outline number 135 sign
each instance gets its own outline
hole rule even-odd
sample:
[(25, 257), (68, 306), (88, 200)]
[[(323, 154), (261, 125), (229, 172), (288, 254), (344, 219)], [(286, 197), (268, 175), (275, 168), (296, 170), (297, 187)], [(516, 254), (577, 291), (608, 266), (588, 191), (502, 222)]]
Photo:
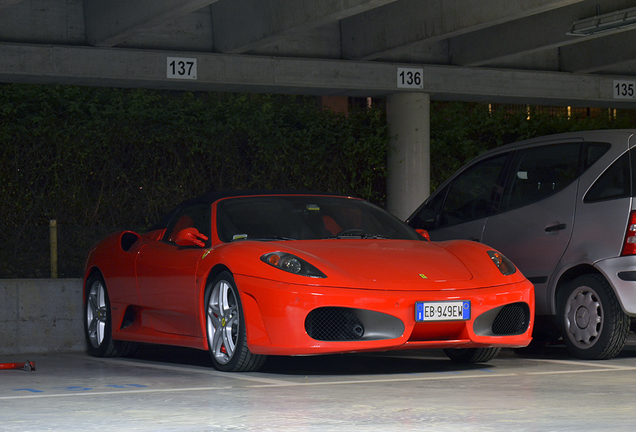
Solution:
[(613, 97), (615, 99), (636, 99), (636, 81), (630, 81), (614, 80)]

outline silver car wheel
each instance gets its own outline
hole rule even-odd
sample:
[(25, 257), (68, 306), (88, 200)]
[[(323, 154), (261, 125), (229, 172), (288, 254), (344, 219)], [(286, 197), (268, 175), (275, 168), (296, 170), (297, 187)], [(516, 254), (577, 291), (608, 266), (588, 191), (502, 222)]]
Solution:
[(239, 306), (237, 300), (236, 293), (231, 283), (225, 280), (219, 280), (215, 285), (209, 298), (207, 306), (207, 332), (208, 342), (213, 357), (221, 364), (227, 364), (232, 358), (234, 354), (238, 343), (240, 320)]
[(95, 348), (100, 348), (105, 339), (105, 335), (108, 315), (108, 308), (106, 303), (105, 288), (101, 280), (95, 280), (91, 286), (88, 294), (86, 312), (86, 317), (88, 338), (91, 344)]
[(568, 296), (565, 306), (565, 327), (567, 336), (574, 344), (584, 348), (588, 348), (596, 343), (603, 328), (603, 309), (597, 293), (589, 287), (585, 286), (581, 286), (576, 289)]
[(582, 359), (606, 359), (614, 357), (621, 351), (625, 344), (630, 330), (630, 318), (624, 312), (612, 288), (604, 277), (599, 274), (584, 274), (562, 285), (557, 292), (557, 305), (558, 323), (565, 343), (571, 354)]

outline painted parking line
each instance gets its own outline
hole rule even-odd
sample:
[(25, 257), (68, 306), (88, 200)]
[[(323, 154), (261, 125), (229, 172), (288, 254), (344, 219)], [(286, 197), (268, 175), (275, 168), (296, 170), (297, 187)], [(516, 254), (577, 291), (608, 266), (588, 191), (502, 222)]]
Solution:
[[(164, 393), (182, 393), (214, 391), (233, 389), (237, 389), (237, 385), (190, 387), (183, 388), (143, 389), (112, 391), (90, 391), (67, 393), (43, 394), (32, 394), (0, 397), (0, 400), (14, 400), (31, 399), (81, 397), (97, 396), (120, 395)], [(317, 386), (389, 383), (403, 382), (426, 381), (433, 381), (451, 379), (465, 379), (491, 377), (493, 375), (460, 375), (429, 377), (420, 377), (409, 375), (409, 377), (377, 379), (343, 380), (318, 382), (297, 382), (274, 380), (268, 380), (276, 383), (247, 385), (241, 388), (249, 388), (253, 389), (262, 388), (298, 387)], [(509, 377), (519, 375), (514, 373), (509, 374), (497, 374), (497, 377)], [(241, 379), (245, 378), (232, 376), (232, 378)]]
[(10, 396), (4, 396), (0, 397), (0, 400), (13, 400), (32, 399), (55, 398), (62, 398), (77, 397), (79, 396), (83, 398), (93, 396), (123, 395), (140, 394), (157, 394), (161, 393), (190, 392), (211, 391), (226, 390), (236, 388), (236, 386), (213, 386), (209, 387), (172, 388), (162, 389), (152, 389), (152, 388), (136, 390), (106, 391), (89, 391), (69, 393), (39, 394), (33, 394)]
[(546, 363), (560, 364), (578, 366), (584, 366), (593, 368), (604, 369), (609, 369), (630, 370), (634, 369), (633, 367), (617, 365), (610, 364), (610, 363), (595, 361), (586, 361), (566, 360), (544, 359), (528, 359), (528, 358), (524, 360)]
[[(296, 376), (273, 378), (267, 374), (246, 374), (221, 372), (206, 366), (175, 364), (162, 364), (147, 360), (85, 357), (81, 360), (103, 363), (118, 367), (150, 369), (188, 374), (194, 373), (227, 380), (216, 385), (196, 387), (154, 388), (136, 384), (104, 385), (100, 388), (95, 386), (51, 387), (40, 389), (21, 388), (11, 389), (16, 394), (0, 396), (0, 400), (37, 399), (44, 398), (66, 398), (78, 396), (103, 396), (129, 394), (149, 394), (217, 391), (235, 388), (256, 389), (313, 386), (360, 385), (434, 381), (475, 380), (525, 376), (535, 376), (566, 375), (630, 371), (636, 370), (636, 366), (627, 366), (604, 362), (577, 360), (524, 358), (524, 361), (547, 365), (560, 365), (570, 367), (565, 370), (531, 371), (513, 367), (511, 371), (499, 373), (497, 369), (487, 368), (469, 371), (434, 371), (404, 374), (394, 374), (377, 377), (362, 376), (341, 380), (310, 381), (304, 380), (298, 381)], [(409, 356), (401, 356), (399, 358), (410, 358), (421, 359), (421, 357)]]
[[(262, 389), (267, 388), (323, 386), (399, 383), (404, 382), (419, 382), (452, 380), (485, 379), (495, 379), (507, 377), (541, 375), (554, 375), (587, 373), (612, 372), (631, 370), (636, 370), (636, 367), (624, 367), (626, 368), (588, 369), (582, 369), (563, 371), (530, 372), (516, 373), (493, 373), (448, 375), (422, 376), (395, 377), (389, 378), (327, 381), (315, 382), (296, 382), (258, 378), (248, 378), (232, 375), (232, 379), (254, 381), (271, 381), (268, 383), (247, 385), (242, 388)], [(237, 389), (236, 385), (225, 385), (223, 386), (186, 387), (181, 388), (145, 389), (124, 389), (117, 391), (101, 391), (45, 394), (31, 394), (0, 397), (0, 400), (21, 400), (51, 398), (59, 398), (99, 396), (142, 394), (187, 393)]]
[(230, 372), (223, 372), (203, 366), (181, 365), (167, 365), (154, 363), (150, 361), (116, 358), (100, 358), (92, 357), (88, 360), (113, 364), (129, 363), (137, 367), (180, 372), (197, 373), (204, 374), (210, 376), (215, 376), (220, 378), (235, 379), (254, 382), (259, 382), (266, 385), (276, 385), (287, 382), (285, 381), (255, 376), (238, 374)]
[[(396, 377), (309, 382), (297, 382), (271, 379), (262, 377), (247, 377), (236, 374), (221, 373), (224, 378), (230, 378), (237, 380), (257, 382), (257, 384), (246, 385), (241, 388), (256, 389), (291, 387), (333, 386), (348, 385), (397, 383), (404, 382), (413, 382), (467, 380), (495, 379), (508, 377), (594, 373), (616, 372), (636, 370), (636, 367), (618, 367), (611, 365), (611, 367), (603, 368), (598, 367), (560, 371), (497, 373), (466, 374), (438, 375), (418, 375), (410, 374), (405, 377)], [(49, 398), (59, 398), (99, 396), (147, 394), (185, 393), (215, 391), (237, 389), (236, 385), (168, 388), (155, 389), (151, 388), (139, 389), (124, 389), (117, 391), (87, 391), (68, 393), (42, 394), (31, 394), (0, 397), (0, 400), (23, 400)], [(535, 360), (539, 362), (573, 364), (587, 366), (590, 364), (581, 362)], [(147, 367), (161, 366), (161, 368), (180, 369), (183, 373), (184, 369), (177, 366), (145, 365), (135, 363), (140, 366)], [(193, 370), (188, 368), (187, 372)], [(213, 371), (209, 371), (214, 375)]]
[[(250, 388), (282, 387), (307, 386), (343, 385), (363, 384), (390, 383), (425, 381), (432, 381), (466, 379), (477, 379), (493, 377), (493, 374), (465, 375), (461, 374), (454, 375), (418, 376), (410, 373), (408, 377), (373, 379), (346, 380), (334, 381), (310, 382), (288, 382), (284, 384), (272, 385), (264, 385), (266, 384), (246, 386)], [(513, 377), (521, 374), (513, 373), (496, 374), (496, 377)]]

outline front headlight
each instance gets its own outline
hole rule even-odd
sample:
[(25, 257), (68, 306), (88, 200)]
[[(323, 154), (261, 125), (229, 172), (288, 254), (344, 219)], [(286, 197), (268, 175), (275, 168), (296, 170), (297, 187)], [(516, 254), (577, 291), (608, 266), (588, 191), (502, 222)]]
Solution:
[(511, 275), (516, 272), (516, 268), (512, 262), (501, 253), (493, 250), (487, 252), (493, 262), (497, 267), (502, 274), (508, 276), (506, 275)]
[(296, 274), (309, 277), (320, 278), (326, 278), (326, 275), (319, 270), (314, 266), (294, 255), (283, 252), (271, 252), (260, 257), (262, 261), (272, 266), (290, 273)]

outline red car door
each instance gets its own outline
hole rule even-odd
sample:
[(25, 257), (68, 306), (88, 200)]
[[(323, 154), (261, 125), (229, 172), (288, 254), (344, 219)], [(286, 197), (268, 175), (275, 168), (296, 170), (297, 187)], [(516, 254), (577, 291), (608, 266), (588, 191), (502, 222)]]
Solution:
[(198, 262), (204, 252), (199, 248), (184, 248), (161, 240), (144, 246), (140, 251), (137, 262), (137, 277), (140, 300), (144, 308), (144, 316), (150, 318), (152, 327), (157, 331), (165, 333), (193, 336), (201, 336), (200, 326), (198, 320), (198, 309), (196, 275)]
[(200, 292), (196, 279), (198, 264), (206, 249), (198, 246), (179, 246), (175, 242), (178, 233), (185, 228), (195, 228), (207, 238), (210, 232), (210, 204), (197, 203), (183, 208), (177, 212), (166, 228), (166, 232), (162, 240), (149, 243), (140, 250), (137, 262), (137, 277), (140, 300), (145, 309), (144, 315), (151, 318), (152, 327), (158, 332), (189, 336), (202, 336), (201, 326), (199, 321), (200, 311)]

